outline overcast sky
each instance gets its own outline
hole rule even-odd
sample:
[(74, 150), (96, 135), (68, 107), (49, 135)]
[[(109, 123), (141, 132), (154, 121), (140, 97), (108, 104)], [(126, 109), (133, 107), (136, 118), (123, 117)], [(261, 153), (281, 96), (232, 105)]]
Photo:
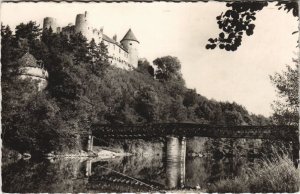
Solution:
[(111, 37), (116, 33), (119, 41), (130, 27), (140, 42), (140, 57), (144, 57), (151, 61), (158, 57), (169, 55), (177, 56), (182, 63), (182, 73), (188, 87), (194, 88), (202, 95), (220, 101), (234, 101), (246, 107), (250, 112), (267, 116), (271, 115), (272, 111), (270, 104), (276, 99), (276, 94), (268, 76), (284, 69), (286, 64), (292, 64), (292, 59), (295, 55), (298, 36), (291, 33), (298, 29), (297, 19), (290, 14), (278, 9), (273, 3), (257, 14), (256, 27), (252, 36), (244, 38), (241, 46), (235, 53), (217, 49), (213, 50), (206, 50), (205, 46), (209, 37), (216, 37), (219, 31), (216, 21), (216, 16), (227, 9), (223, 2), (174, 3), (158, 2), (160, 3), (2, 3), (1, 12), (1, 20), (4, 24), (8, 24), (13, 28), (19, 23), (33, 20), (42, 25), (43, 17), (56, 17), (59, 25), (64, 26), (70, 23), (75, 23), (76, 14), (86, 11), (90, 12), (91, 24), (96, 28), (104, 27), (104, 33)]

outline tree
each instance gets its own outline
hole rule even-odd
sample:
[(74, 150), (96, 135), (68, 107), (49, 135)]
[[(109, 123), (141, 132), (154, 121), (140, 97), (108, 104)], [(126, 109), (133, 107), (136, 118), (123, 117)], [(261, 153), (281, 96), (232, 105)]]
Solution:
[(145, 118), (147, 122), (153, 122), (158, 120), (157, 115), (158, 117), (158, 99), (155, 91), (153, 87), (145, 86), (143, 88), (142, 86), (136, 95), (136, 109), (139, 114), (144, 118)]
[(43, 43), (39, 40), (41, 33), (42, 35), (42, 30), (39, 25), (36, 24), (36, 22), (30, 21), (26, 24), (22, 23), (20, 25), (16, 26), (15, 34), (15, 38), (18, 44), (21, 44), (26, 51), (26, 52), (30, 52), (36, 59), (41, 60), (47, 51), (47, 49)]
[(103, 73), (105, 69), (109, 66), (108, 57), (108, 53), (106, 45), (102, 42), (101, 42), (97, 45), (94, 39), (92, 39), (88, 45), (88, 53), (90, 66), (89, 66), (92, 72), (100, 76), (101, 74), (99, 73)]
[(299, 99), (298, 101), (299, 93), (299, 65), (297, 60), (293, 60), (296, 66), (292, 67), (287, 65), (286, 70), (280, 73), (276, 73), (272, 76), (270, 78), (273, 84), (276, 88), (278, 94), (279, 100), (275, 101), (272, 107), (274, 111), (273, 118), (277, 124), (284, 124), (297, 125), (299, 121)]
[(187, 110), (185, 106), (184, 106), (182, 102), (183, 102), (182, 96), (178, 95), (175, 95), (171, 102), (170, 107), (168, 110), (171, 118), (171, 122), (183, 122), (187, 120)]
[[(218, 46), (220, 49), (224, 49), (227, 51), (236, 51), (239, 46), (241, 45), (243, 36), (245, 35), (250, 36), (254, 33), (255, 26), (254, 22), (256, 19), (256, 13), (260, 11), (269, 4), (267, 2), (263, 2), (259, 1), (259, 2), (252, 1), (250, 2), (239, 2), (227, 3), (226, 6), (230, 8), (223, 14), (223, 12), (218, 16), (216, 17), (219, 28), (223, 32), (220, 32), (218, 38), (208, 38), (209, 43), (206, 45), (206, 49), (214, 49)], [(298, 5), (297, 1), (283, 1), (277, 3), (278, 9), (282, 9), (282, 8), (288, 12), (292, 11), (293, 16), (296, 17), (298, 16)]]
[(154, 77), (154, 69), (147, 60), (148, 59), (139, 59), (138, 64), (137, 71), (138, 71), (144, 74), (149, 75), (152, 77)]
[(75, 34), (70, 36), (70, 49), (72, 50), (72, 54), (73, 54), (74, 58), (73, 60), (75, 65), (79, 64), (81, 62), (89, 62), (90, 58), (91, 59), (89, 55), (89, 50), (87, 41), (86, 37), (83, 36), (80, 31), (80, 33)]
[(165, 56), (165, 57), (158, 58), (153, 61), (153, 63), (157, 68), (156, 73), (155, 71), (155, 76), (158, 80), (163, 81), (178, 80), (182, 80), (182, 75), (180, 71), (181, 69), (181, 64), (178, 58), (176, 57), (169, 56)]
[(41, 29), (36, 23), (36, 22), (31, 21), (26, 24), (22, 23), (20, 25), (16, 26), (15, 37), (16, 35), (17, 40), (23, 39), (27, 39), (28, 40), (30, 44), (34, 41), (42, 34)]
[[(64, 137), (75, 137), (77, 132), (88, 130), (88, 123), (96, 121), (103, 110), (103, 103), (99, 95), (100, 90), (98, 84), (102, 82), (99, 76), (103, 71), (103, 67), (108, 66), (107, 50), (104, 44), (95, 45), (94, 43), (88, 44), (85, 38), (80, 34), (75, 35), (68, 39), (64, 34), (53, 34), (51, 30), (45, 31), (39, 39), (39, 29), (33, 21), (26, 24), (21, 24), (17, 26), (16, 35), (12, 35), (10, 28), (2, 25), (1, 32), (3, 46), (1, 51), (4, 56), (1, 60), (2, 66), (2, 71), (5, 75), (1, 77), (2, 93), (3, 97), (2, 110), (3, 115), (2, 120), (3, 134), (5, 145), (23, 152), (28, 151), (32, 152), (39, 151), (62, 150), (68, 147), (72, 149), (77, 149), (77, 143), (72, 140)], [(30, 52), (34, 57), (43, 61), (49, 74), (48, 85), (44, 91), (37, 91), (35, 81), (30, 79), (19, 79), (19, 66), (18, 59), (27, 52)], [(98, 51), (98, 55), (93, 55)], [(97, 72), (95, 67), (102, 67), (97, 69)]]
[(183, 101), (183, 105), (187, 107), (193, 106), (197, 104), (198, 102), (198, 95), (195, 89), (188, 89), (185, 93)]

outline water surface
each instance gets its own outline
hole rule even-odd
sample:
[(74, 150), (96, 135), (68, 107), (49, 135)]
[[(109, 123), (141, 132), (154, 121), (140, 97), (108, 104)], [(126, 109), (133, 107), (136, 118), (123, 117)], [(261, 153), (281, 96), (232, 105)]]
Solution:
[(3, 188), (3, 192), (133, 192), (162, 191), (180, 189), (193, 189), (197, 188), (203, 190), (220, 179), (227, 178), (231, 178), (237, 176), (241, 173), (242, 169), (253, 165), (255, 160), (244, 157), (215, 159), (212, 157), (187, 157), (181, 148), (183, 142), (175, 138), (170, 138), (167, 143), (167, 148), (163, 154), (159, 154), (148, 156), (139, 155), (103, 160), (98, 159), (88, 160), (77, 159), (35, 160), (21, 160), (17, 162), (2, 166)]

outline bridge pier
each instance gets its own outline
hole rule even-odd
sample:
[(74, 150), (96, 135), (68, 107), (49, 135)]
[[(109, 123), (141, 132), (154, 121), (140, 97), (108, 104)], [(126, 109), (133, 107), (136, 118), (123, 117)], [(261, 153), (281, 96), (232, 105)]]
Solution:
[(292, 155), (294, 164), (296, 168), (298, 168), (299, 160), (299, 139), (298, 139), (292, 142)]
[(87, 146), (86, 150), (89, 151), (93, 151), (93, 145), (94, 137), (92, 135), (88, 135)]
[(185, 184), (185, 171), (186, 167), (185, 169), (186, 165), (186, 137), (182, 137), (181, 142), (181, 157), (180, 162), (181, 168), (180, 166), (181, 171), (180, 184), (181, 188), (183, 188)]
[(85, 175), (86, 177), (90, 177), (92, 174), (92, 161), (91, 160), (87, 160), (85, 164), (85, 168), (86, 166), (85, 171)]

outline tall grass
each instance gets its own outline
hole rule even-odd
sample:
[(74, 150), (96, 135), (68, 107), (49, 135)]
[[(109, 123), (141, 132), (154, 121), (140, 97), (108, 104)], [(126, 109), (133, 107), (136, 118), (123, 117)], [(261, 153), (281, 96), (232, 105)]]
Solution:
[(259, 166), (251, 168), (245, 169), (240, 176), (236, 177), (233, 179), (224, 179), (219, 181), (208, 188), (208, 192), (223, 192), (221, 193), (230, 192), (238, 193), (247, 192), (274, 192), (272, 193), (279, 192), (281, 193), (286, 192), (292, 193), (293, 192), (298, 192), (300, 184), (299, 171), (294, 165), (293, 161), (289, 158), (287, 154), (280, 155), (278, 154), (270, 160), (263, 160)]

